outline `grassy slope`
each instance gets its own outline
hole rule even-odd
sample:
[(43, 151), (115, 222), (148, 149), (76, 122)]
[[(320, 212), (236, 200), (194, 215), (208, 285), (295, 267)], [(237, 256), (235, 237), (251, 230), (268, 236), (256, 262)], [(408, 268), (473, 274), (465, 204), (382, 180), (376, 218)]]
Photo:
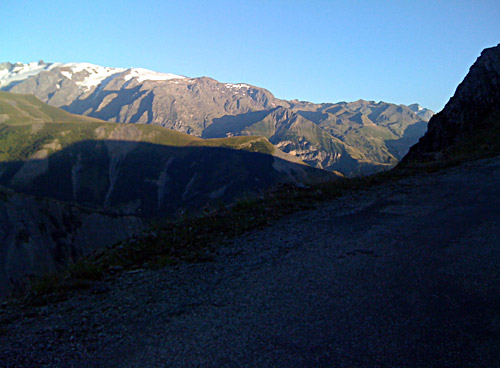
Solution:
[[(41, 149), (46, 149), (50, 153), (68, 146), (76, 142), (84, 140), (112, 139), (112, 133), (117, 127), (116, 123), (105, 122), (101, 120), (72, 114), (60, 109), (44, 104), (34, 96), (0, 92), (0, 161), (25, 160)], [(277, 150), (266, 138), (253, 136), (237, 137), (204, 140), (193, 136), (154, 125), (122, 124), (139, 130), (140, 141), (149, 143), (179, 147), (186, 146), (221, 147), (245, 150), (269, 154), (276, 154)]]
[(84, 116), (75, 115), (54, 107), (45, 104), (32, 95), (27, 95), (4, 92), (0, 91), (0, 115), (5, 114), (9, 118), (0, 122), (12, 125), (20, 125), (47, 122), (102, 122), (101, 120)]

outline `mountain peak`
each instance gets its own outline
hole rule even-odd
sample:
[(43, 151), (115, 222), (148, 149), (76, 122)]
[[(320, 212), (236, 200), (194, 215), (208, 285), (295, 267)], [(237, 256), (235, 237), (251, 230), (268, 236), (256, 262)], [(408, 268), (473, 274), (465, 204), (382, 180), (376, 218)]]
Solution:
[(412, 104), (408, 105), (408, 106), (412, 111), (417, 112), (423, 110), (423, 107), (418, 104), (419, 103), (416, 103)]
[(415, 104), (408, 105), (408, 108), (415, 114), (421, 118), (425, 121), (428, 121), (434, 114), (434, 112), (430, 110), (423, 107), (417, 103), (413, 103)]

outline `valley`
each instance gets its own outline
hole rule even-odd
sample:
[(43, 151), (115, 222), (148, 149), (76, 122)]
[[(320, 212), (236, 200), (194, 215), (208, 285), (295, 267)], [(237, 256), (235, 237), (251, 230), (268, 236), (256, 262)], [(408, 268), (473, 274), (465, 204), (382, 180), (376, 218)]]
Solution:
[(44, 104), (32, 96), (0, 92), (0, 107), (5, 119), (0, 125), (0, 184), (25, 193), (73, 202), (115, 213), (149, 216), (171, 216), (178, 210), (207, 205), (212, 201), (227, 202), (236, 197), (256, 193), (278, 183), (291, 183), (302, 186), (338, 177), (334, 174), (308, 167), (295, 157), (284, 153), (275, 147), (264, 137), (248, 136), (213, 139), (203, 139), (154, 125), (108, 123), (97, 119), (78, 116)]

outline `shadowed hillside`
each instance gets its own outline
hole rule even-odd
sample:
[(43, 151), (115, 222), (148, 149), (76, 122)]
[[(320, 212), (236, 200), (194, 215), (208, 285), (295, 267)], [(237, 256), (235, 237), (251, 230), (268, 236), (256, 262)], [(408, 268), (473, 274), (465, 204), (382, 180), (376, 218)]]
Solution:
[(147, 226), (145, 221), (126, 215), (132, 214), (144, 217), (167, 217), (177, 215), (187, 210), (197, 212), (210, 205), (228, 204), (238, 198), (263, 192), (279, 184), (287, 183), (302, 186), (336, 178), (335, 174), (308, 167), (295, 157), (286, 154), (275, 147), (264, 137), (237, 137), (206, 140), (157, 126), (108, 123), (97, 119), (75, 115), (43, 103), (33, 96), (0, 92), (0, 184), (23, 194), (0, 189), (1, 210), (0, 233), (0, 295), (5, 294), (23, 278), (59, 269), (69, 261), (74, 261), (94, 250), (109, 246), (118, 241), (136, 234)]
[(0, 163), (0, 184), (22, 192), (78, 203), (119, 213), (149, 216), (169, 216), (182, 209), (195, 208), (216, 202), (225, 203), (242, 196), (259, 193), (280, 183), (288, 183), (303, 186), (321, 182), (336, 177), (331, 173), (288, 161), (266, 154), (216, 147), (179, 147), (138, 142), (103, 140), (84, 140), (45, 156), (23, 161), (12, 161)]
[(146, 229), (150, 226), (145, 220), (130, 216), (117, 216), (50, 199), (16, 193), (0, 187), (0, 298), (8, 295), (12, 288), (22, 288), (29, 278), (64, 269), (68, 263), (76, 261), (81, 257), (130, 237)]

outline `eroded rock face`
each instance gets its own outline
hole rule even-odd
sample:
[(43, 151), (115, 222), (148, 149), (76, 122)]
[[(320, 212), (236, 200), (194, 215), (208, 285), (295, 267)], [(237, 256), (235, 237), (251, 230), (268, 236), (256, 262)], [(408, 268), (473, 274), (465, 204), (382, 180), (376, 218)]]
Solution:
[(71, 72), (71, 68), (67, 67), (63, 64), (43, 71), (28, 78), (7, 85), (4, 89), (17, 93), (31, 93), (44, 102), (77, 114), (92, 116), (109, 121), (125, 123), (155, 124), (201, 137), (204, 128), (216, 117), (245, 113), (251, 111), (263, 110), (284, 104), (288, 105), (286, 101), (278, 100), (268, 90), (244, 84), (221, 83), (208, 77), (194, 78), (182, 77), (164, 80), (156, 80), (142, 79), (140, 74), (133, 74), (133, 69), (110, 71), (108, 77), (94, 84), (89, 83), (92, 78), (83, 79), (81, 75), (86, 69), (77, 73)]
[(416, 161), (428, 161), (442, 158), (441, 151), (455, 144), (472, 133), (489, 128), (487, 118), (500, 110), (500, 44), (495, 47), (485, 49), (470, 69), (467, 75), (443, 110), (431, 118), (428, 124), (428, 131), (410, 151), (404, 159), (405, 162)]
[(22, 283), (24, 279), (32, 275), (41, 275), (59, 269), (71, 261), (87, 255), (100, 248), (110, 246), (135, 234), (146, 228), (146, 221), (133, 216), (113, 216), (83, 209), (77, 206), (61, 202), (24, 195), (0, 189), (0, 297), (8, 295), (12, 288)]

